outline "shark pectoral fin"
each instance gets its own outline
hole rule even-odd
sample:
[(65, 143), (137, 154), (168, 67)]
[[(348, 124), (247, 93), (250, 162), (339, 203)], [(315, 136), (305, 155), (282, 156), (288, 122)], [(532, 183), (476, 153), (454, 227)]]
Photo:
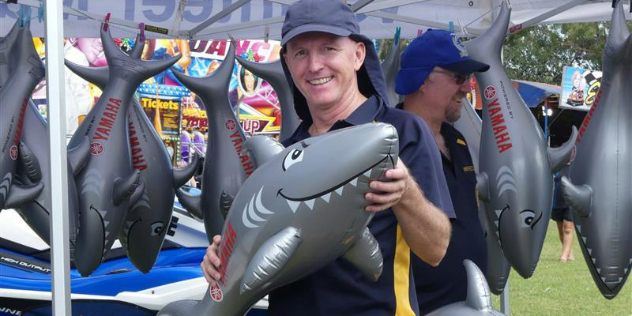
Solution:
[(113, 188), (113, 199), (114, 205), (119, 205), (122, 203), (132, 195), (141, 183), (140, 178), (140, 171), (135, 170), (132, 174), (126, 178), (118, 178), (114, 181)]
[(201, 208), (201, 195), (194, 195), (187, 192), (181, 189), (176, 190), (176, 195), (179, 201), (188, 212), (196, 218), (203, 219), (203, 214)]
[(249, 154), (253, 159), (257, 168), (262, 165), (268, 161), (273, 157), (284, 149), (283, 145), (282, 145), (275, 140), (268, 136), (260, 135), (256, 135), (247, 139), (244, 144), (241, 154)]
[(489, 181), (487, 176), (486, 173), (480, 173), (476, 175), (477, 184), (476, 185), (476, 191), (478, 192), (478, 196), (483, 200), (488, 201), (490, 200), (489, 185)]
[(188, 180), (192, 178), (199, 166), (200, 159), (199, 158), (199, 154), (196, 152), (194, 152), (191, 162), (186, 166), (182, 168), (176, 169), (173, 170), (174, 188), (178, 188), (185, 184)]
[(571, 155), (573, 147), (576, 141), (578, 135), (577, 128), (573, 125), (571, 135), (568, 141), (559, 147), (555, 148), (547, 148), (550, 161), (550, 168), (553, 173), (557, 172), (563, 168), (570, 160)]
[(466, 305), (480, 311), (489, 311), (493, 310), (491, 299), (491, 293), (483, 272), (470, 260), (466, 258), (463, 262), (467, 275), (467, 292)]
[(342, 257), (361, 271), (367, 279), (374, 282), (380, 277), (383, 267), (383, 257), (378, 243), (367, 227), (365, 228), (361, 236), (347, 251)]
[(143, 181), (140, 181), (140, 182), (136, 187), (134, 191), (130, 196), (128, 201), (128, 205), (130, 206), (130, 211), (134, 205), (138, 202), (139, 202), (143, 195), (145, 191), (145, 186)]
[(24, 142), (20, 142), (20, 149), (19, 151), (21, 163), (20, 168), (28, 178), (31, 183), (37, 183), (41, 181), (42, 177), (40, 165), (38, 159), (28, 147)]
[(31, 186), (21, 186), (14, 183), (10, 188), (8, 195), (3, 208), (15, 208), (23, 204), (31, 201), (38, 197), (42, 191), (44, 187), (43, 183), (40, 182), (36, 184)]
[(561, 187), (563, 195), (565, 201), (576, 214), (582, 217), (587, 217), (590, 215), (590, 211), (592, 203), (592, 191), (591, 187), (587, 185), (583, 185), (579, 186), (575, 185), (564, 175), (561, 179)]
[(263, 285), (277, 275), (289, 261), (301, 242), (302, 238), (299, 230), (291, 226), (284, 229), (272, 236), (261, 245), (249, 263), (245, 271), (241, 282), (240, 293), (252, 290)]
[(83, 168), (88, 160), (90, 151), (90, 147), (89, 140), (88, 136), (84, 136), (80, 144), (68, 150), (68, 155), (67, 155), (70, 165), (72, 169), (72, 173), (76, 176)]

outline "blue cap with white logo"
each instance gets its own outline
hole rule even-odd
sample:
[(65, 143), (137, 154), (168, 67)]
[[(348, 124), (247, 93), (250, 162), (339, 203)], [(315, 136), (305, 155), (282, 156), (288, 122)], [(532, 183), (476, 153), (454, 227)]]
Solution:
[(401, 66), (396, 79), (396, 92), (401, 95), (406, 95), (411, 94), (418, 90), (434, 67), (439, 67), (459, 73), (469, 74), (475, 72), (483, 72), (489, 70), (489, 65), (469, 58), (466, 49), (455, 36), (453, 33), (443, 30), (428, 30), (427, 32), (413, 40), (404, 51), (401, 58)]

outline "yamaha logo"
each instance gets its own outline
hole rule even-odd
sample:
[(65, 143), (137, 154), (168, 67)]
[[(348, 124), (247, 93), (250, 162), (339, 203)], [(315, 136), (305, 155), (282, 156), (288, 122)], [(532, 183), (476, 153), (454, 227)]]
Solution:
[(486, 99), (493, 99), (496, 95), (496, 89), (494, 86), (490, 85), (485, 88), (483, 93)]
[(10, 148), (9, 154), (11, 159), (15, 161), (17, 159), (18, 155), (18, 147), (16, 145), (12, 145)]
[(90, 151), (91, 155), (99, 155), (104, 152), (104, 147), (101, 143), (97, 142), (94, 142), (90, 144)]
[(223, 298), (223, 293), (221, 289), (217, 283), (216, 284), (210, 287), (210, 295), (213, 300), (217, 302), (221, 302)]
[(225, 123), (225, 128), (229, 130), (234, 130), (236, 127), (236, 122), (232, 119), (227, 119)]

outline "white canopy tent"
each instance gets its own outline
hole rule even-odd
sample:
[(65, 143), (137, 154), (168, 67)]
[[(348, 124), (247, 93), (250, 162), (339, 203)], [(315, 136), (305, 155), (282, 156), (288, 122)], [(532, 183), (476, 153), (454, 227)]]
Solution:
[[(280, 39), (282, 20), (288, 5), (297, 0), (116, 0), (112, 1), (92, 0), (64, 0), (64, 37), (98, 37), (98, 26), (108, 12), (112, 13), (113, 37), (134, 37), (141, 22), (146, 24), (147, 36), (193, 39), (227, 39), (229, 34), (235, 39)], [(419, 29), (436, 28), (448, 29), (451, 21), (456, 31), (476, 35), (480, 34), (491, 25), (493, 8), (498, 7), (500, 0), (346, 0), (359, 14), (362, 32), (370, 38), (392, 38), (396, 27), (402, 27), (401, 36), (405, 38), (415, 37)], [(534, 24), (582, 22), (610, 20), (612, 0), (511, 0), (512, 14), (510, 25), (514, 31)], [(0, 0), (0, 36), (6, 34), (17, 18), (18, 4), (6, 4), (7, 0)], [(44, 36), (44, 23), (37, 20), (37, 10), (34, 10), (31, 26), (34, 36)], [(41, 2), (37, 0), (13, 0), (19, 3), (38, 8)]]
[[(35, 36), (46, 37), (48, 98), (50, 104), (59, 104), (49, 108), (49, 136), (51, 147), (51, 165), (53, 184), (53, 205), (51, 231), (53, 298), (53, 315), (70, 315), (69, 257), (67, 223), (66, 153), (65, 148), (65, 103), (62, 87), (64, 69), (63, 64), (62, 37), (98, 37), (100, 22), (104, 20), (107, 12), (111, 13), (110, 23), (114, 37), (132, 37), (136, 35), (139, 23), (145, 23), (146, 35), (152, 37), (196, 39), (225, 39), (230, 36), (237, 39), (280, 39), (283, 17), (288, 6), (297, 0), (100, 0), (66, 0), (62, 1), (14, 0), (0, 0), (0, 36), (4, 36), (17, 20), (19, 4), (41, 9), (32, 11), (31, 29)], [(414, 38), (420, 30), (430, 28), (450, 28), (451, 23), (457, 33), (480, 34), (491, 25), (494, 10), (502, 0), (347, 0), (359, 15), (362, 33), (371, 38), (392, 38), (397, 27), (401, 27), (401, 37)], [(565, 23), (609, 20), (612, 12), (610, 0), (512, 0), (511, 32), (539, 23)], [(631, 20), (630, 5), (628, 0), (626, 18)], [(38, 10), (45, 20), (38, 20)]]

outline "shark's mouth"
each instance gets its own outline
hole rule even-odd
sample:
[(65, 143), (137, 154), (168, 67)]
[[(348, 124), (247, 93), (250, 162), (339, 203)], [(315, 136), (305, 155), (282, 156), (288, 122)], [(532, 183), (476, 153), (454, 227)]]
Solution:
[(282, 188), (278, 190), (277, 195), (279, 195), (286, 199), (293, 211), (303, 202), (309, 206), (313, 206), (315, 198), (321, 198), (327, 202), (329, 202), (332, 192), (334, 192), (339, 195), (342, 195), (343, 191), (345, 185), (350, 184), (353, 186), (357, 186), (358, 179), (361, 175), (369, 179), (374, 168), (380, 164), (390, 160), (392, 165), (394, 165), (393, 157), (389, 154), (383, 159), (379, 161), (373, 165), (335, 186), (328, 189), (312, 195), (305, 197), (290, 197), (284, 194)]

